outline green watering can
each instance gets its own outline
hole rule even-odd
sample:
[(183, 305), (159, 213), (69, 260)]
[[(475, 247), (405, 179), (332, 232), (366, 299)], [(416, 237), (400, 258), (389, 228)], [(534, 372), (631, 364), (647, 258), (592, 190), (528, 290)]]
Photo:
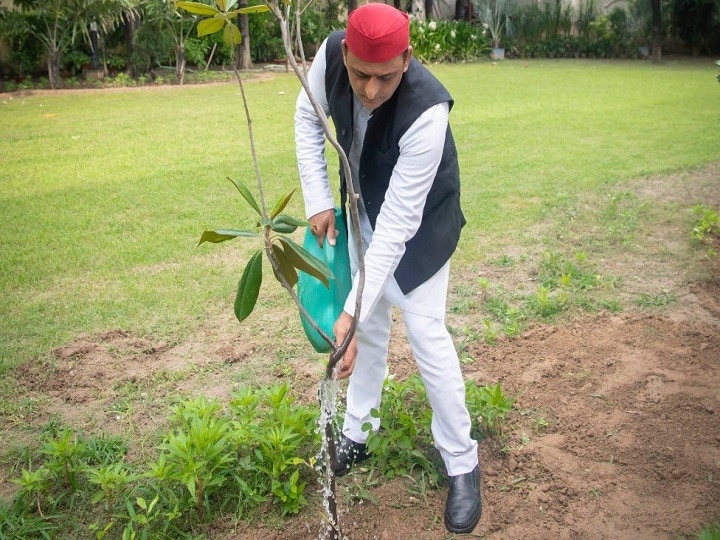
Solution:
[[(335, 322), (341, 313), (347, 297), (351, 289), (352, 283), (348, 250), (348, 237), (341, 210), (336, 208), (335, 212), (336, 228), (338, 233), (335, 246), (331, 246), (326, 238), (322, 249), (308, 227), (306, 231), (303, 246), (310, 253), (326, 263), (334, 273), (334, 278), (329, 280), (329, 288), (325, 286), (320, 280), (302, 271), (298, 272), (298, 296), (302, 304), (319, 327), (329, 336), (334, 337), (333, 328)], [(320, 353), (328, 353), (333, 349), (310, 324), (306, 318), (301, 315), (301, 321), (305, 334), (315, 350)]]

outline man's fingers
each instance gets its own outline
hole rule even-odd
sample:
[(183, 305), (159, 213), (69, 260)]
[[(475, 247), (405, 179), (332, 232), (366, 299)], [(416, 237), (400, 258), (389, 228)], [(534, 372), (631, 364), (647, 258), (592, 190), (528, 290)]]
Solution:
[(328, 242), (331, 246), (335, 246), (336, 242), (337, 234), (337, 230), (333, 227), (327, 231), (327, 238)]
[(335, 228), (335, 212), (333, 208), (314, 215), (309, 220), (311, 224), (311, 231), (318, 241), (318, 244), (322, 249), (326, 235), (331, 245), (335, 245), (335, 239), (337, 235), (337, 232)]

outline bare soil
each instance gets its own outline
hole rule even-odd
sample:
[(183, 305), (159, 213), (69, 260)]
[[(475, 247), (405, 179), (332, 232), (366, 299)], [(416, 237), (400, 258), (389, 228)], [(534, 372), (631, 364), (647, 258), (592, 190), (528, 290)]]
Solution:
[[(473, 342), (470, 351), (476, 362), (463, 366), (465, 376), (482, 384), (500, 382), (506, 394), (516, 397), (516, 405), (502, 437), (480, 441), (479, 453), (483, 477), (483, 517), (471, 537), (492, 539), (667, 539), (696, 534), (704, 523), (720, 522), (720, 256), (703, 261), (709, 268), (703, 279), (687, 283), (682, 275), (675, 275), (676, 302), (659, 310), (629, 309), (620, 314), (584, 315), (552, 325), (533, 325), (516, 338), (499, 340), (494, 346)], [(181, 343), (160, 343), (119, 330), (83, 337), (56, 350), (53, 367), (20, 367), (24, 397), (39, 403), (38, 422), (55, 414), (71, 425), (137, 434), (138, 440), (162, 427), (167, 405), (173, 395), (199, 393), (226, 399), (236, 384), (233, 373), (257, 374), (258, 383), (287, 379), (296, 394), (312, 400), (323, 369), (320, 363), (300, 354), (272, 363), (273, 370), (260, 369), (272, 353), (265, 334), (236, 325), (227, 309)], [(378, 482), (363, 470), (339, 480), (343, 531), (350, 540), (449, 538), (443, 524), (445, 489), (421, 491), (406, 479)], [(217, 522), (207, 534), (212, 539), (315, 539), (320, 528), (319, 501), (316, 497), (300, 515), (285, 520), (261, 519), (248, 523)], [(416, 370), (398, 323), (391, 347), (391, 371), (400, 378)], [(681, 178), (656, 178), (654, 191), (639, 196), (695, 198), (696, 194), (672, 188)], [(720, 205), (720, 164), (698, 171), (705, 179), (701, 186), (715, 186), (705, 204)], [(644, 267), (644, 281), (666, 273), (656, 257), (632, 263)], [(131, 415), (119, 405), (121, 397), (132, 396), (135, 410)], [(366, 487), (376, 500), (357, 501), (352, 496)], [(10, 493), (10, 483), (2, 481), (0, 493)]]

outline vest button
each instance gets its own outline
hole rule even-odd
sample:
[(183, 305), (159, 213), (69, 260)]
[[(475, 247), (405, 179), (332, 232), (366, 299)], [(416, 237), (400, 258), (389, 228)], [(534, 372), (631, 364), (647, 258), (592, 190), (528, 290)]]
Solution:
[(344, 129), (341, 130), (341, 135), (344, 136), (346, 135), (347, 131)]

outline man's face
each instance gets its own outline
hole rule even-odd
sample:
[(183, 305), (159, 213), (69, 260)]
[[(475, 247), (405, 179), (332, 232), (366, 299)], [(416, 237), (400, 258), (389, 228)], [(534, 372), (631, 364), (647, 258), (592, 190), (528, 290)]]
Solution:
[(344, 62), (349, 76), (350, 83), (354, 93), (360, 100), (364, 107), (370, 110), (376, 109), (390, 99), (401, 82), (403, 73), (407, 71), (412, 53), (411, 46), (402, 54), (388, 61), (380, 63), (367, 62), (360, 59), (351, 52), (343, 40), (342, 45)]

